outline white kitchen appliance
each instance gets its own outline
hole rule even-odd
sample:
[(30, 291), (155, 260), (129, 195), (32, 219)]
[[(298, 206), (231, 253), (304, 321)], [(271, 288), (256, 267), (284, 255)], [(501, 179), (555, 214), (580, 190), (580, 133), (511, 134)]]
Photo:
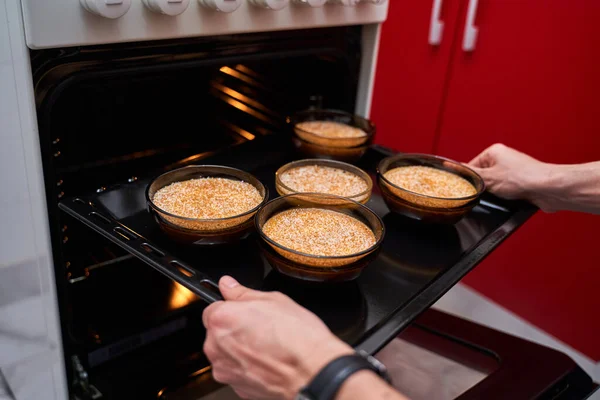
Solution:
[[(56, 212), (56, 204), (69, 190), (69, 185), (82, 185), (81, 175), (90, 171), (103, 171), (98, 175), (90, 174), (90, 181), (119, 175), (119, 170), (102, 167), (108, 158), (127, 163), (126, 157), (146, 157), (134, 152), (116, 151), (103, 158), (96, 154), (103, 139), (116, 141), (112, 126), (103, 131), (88, 129), (117, 116), (122, 123), (130, 115), (145, 121), (144, 126), (176, 124), (193, 112), (188, 99), (177, 97), (177, 92), (167, 92), (165, 81), (153, 82), (152, 70), (168, 64), (174, 74), (159, 76), (179, 86), (177, 67), (191, 84), (198, 84), (198, 94), (208, 90), (203, 84), (210, 81), (216, 97), (239, 111), (273, 89), (260, 78), (271, 73), (281, 78), (289, 65), (272, 62), (280, 57), (295, 56), (319, 79), (318, 61), (326, 65), (332, 53), (316, 54), (319, 43), (339, 49), (357, 49), (357, 54), (337, 55), (337, 71), (323, 71), (323, 81), (340, 79), (335, 85), (353, 87), (350, 98), (340, 99), (331, 94), (331, 105), (345, 107), (363, 116), (369, 113), (380, 26), (386, 17), (388, 4), (381, 0), (3, 0), (0, 4), (0, 229), (0, 279), (12, 285), (0, 298), (0, 320), (6, 307), (18, 305), (18, 318), (6, 311), (7, 328), (21, 344), (9, 343), (5, 359), (0, 361), (0, 368), (16, 398), (48, 399), (85, 398), (117, 398), (97, 389), (86, 372), (89, 366), (112, 358), (101, 351), (117, 351), (115, 347), (88, 352), (73, 319), (71, 305), (103, 299), (85, 300), (81, 282), (94, 279), (93, 274), (119, 262), (129, 262), (127, 256), (118, 254), (109, 259), (95, 259), (91, 254), (94, 240), (76, 232)], [(169, 95), (152, 97), (152, 111), (145, 115), (124, 100), (128, 79), (135, 80), (134, 68), (140, 68), (140, 81), (130, 90), (145, 90), (145, 99), (153, 95), (153, 85)], [(187, 62), (211, 61), (213, 53), (221, 61), (220, 67), (198, 66), (198, 73), (215, 76), (194, 82)], [(159, 330), (146, 330), (144, 341), (179, 330), (185, 322), (173, 318)], [(317, 92), (315, 98), (299, 98), (293, 105), (329, 101)], [(240, 137), (248, 139), (257, 134), (235, 126)], [(83, 123), (78, 119), (88, 112), (101, 119)], [(258, 76), (245, 66), (245, 61), (265, 70)], [(291, 66), (289, 80), (296, 80), (301, 72)], [(116, 136), (141, 135), (134, 128)], [(257, 49), (268, 55), (259, 63)], [(109, 91), (119, 87), (118, 92), (102, 93), (103, 84)], [(115, 341), (121, 348), (135, 345)], [(116, 83), (118, 73), (128, 78)], [(97, 334), (98, 347), (104, 338)]]

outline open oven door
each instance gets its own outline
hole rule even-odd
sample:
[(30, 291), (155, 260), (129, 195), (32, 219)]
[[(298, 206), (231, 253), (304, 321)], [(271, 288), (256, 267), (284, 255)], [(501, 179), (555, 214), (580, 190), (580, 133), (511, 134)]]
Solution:
[[(394, 386), (411, 400), (484, 400), (508, 399), (512, 400), (587, 399), (599, 388), (571, 358), (557, 351), (430, 308), (376, 356), (388, 367)], [(164, 388), (159, 395), (159, 400), (232, 400), (239, 399), (231, 389), (214, 381), (208, 367)]]
[(587, 399), (597, 388), (590, 378), (574, 361), (564, 354), (554, 350), (430, 308), (424, 313), (392, 343), (377, 356), (388, 366), (396, 387), (413, 400), (426, 399), (492, 400), (499, 399), (524, 400), (537, 399)]

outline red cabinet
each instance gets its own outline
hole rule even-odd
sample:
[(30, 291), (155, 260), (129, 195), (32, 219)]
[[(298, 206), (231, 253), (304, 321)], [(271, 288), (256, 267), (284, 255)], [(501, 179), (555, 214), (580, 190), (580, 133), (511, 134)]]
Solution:
[[(403, 34), (396, 26), (399, 9), (414, 6), (391, 3), (390, 16), (383, 31), (372, 118), (379, 125), (380, 141), (402, 151), (429, 151), (466, 162), (486, 147), (496, 142), (502, 142), (546, 161), (561, 163), (577, 163), (600, 159), (600, 101), (596, 98), (600, 92), (600, 2), (579, 0), (479, 0), (474, 20), (478, 33), (473, 51), (462, 50), (469, 0), (448, 6), (459, 10), (453, 22), (445, 20), (455, 31), (445, 30), (443, 39), (451, 50), (444, 71), (431, 71), (431, 65), (406, 67), (402, 71), (419, 71), (416, 76), (392, 72), (387, 65), (394, 62), (401, 50), (390, 53), (390, 46), (410, 40), (413, 46), (433, 56), (436, 51), (444, 52), (444, 41), (438, 51), (429, 46), (422, 31), (429, 31), (430, 19), (415, 11), (412, 24), (426, 27), (414, 30), (414, 37), (401, 39), (390, 36)], [(600, 264), (595, 249), (600, 217), (571, 213), (545, 215), (540, 213), (464, 280), (467, 284), (595, 360), (600, 360), (600, 319), (593, 317), (600, 307), (600, 298), (595, 292), (600, 276)], [(423, 75), (431, 72), (442, 93), (434, 92), (430, 101), (411, 101), (400, 93), (391, 97), (386, 88), (422, 90), (425, 97), (433, 85), (417, 88), (415, 82), (429, 82)], [(420, 139), (406, 138), (407, 130), (418, 131), (419, 117), (435, 119), (424, 122)], [(416, 57), (411, 61), (403, 57), (402, 64), (423, 64), (423, 57)], [(386, 114), (395, 109), (393, 117)]]
[(460, 0), (445, 0), (440, 10), (440, 19), (444, 24), (440, 45), (433, 46), (428, 44), (430, 15), (432, 4), (428, 1), (391, 1), (387, 22), (383, 24), (371, 117), (379, 127), (377, 135), (379, 141), (393, 147), (400, 148), (404, 151), (430, 153), (433, 149), (435, 135), (446, 82), (446, 76), (452, 52), (452, 37), (455, 33), (460, 4)]

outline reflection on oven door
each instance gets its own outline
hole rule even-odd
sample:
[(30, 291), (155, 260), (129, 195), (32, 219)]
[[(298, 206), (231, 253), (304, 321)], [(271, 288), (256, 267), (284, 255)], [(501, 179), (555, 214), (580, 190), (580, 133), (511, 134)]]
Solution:
[(232, 388), (228, 386), (202, 397), (196, 400), (237, 400), (241, 398), (235, 394)]
[(157, 396), (159, 400), (242, 400), (235, 393), (231, 387), (222, 385), (213, 379), (210, 367), (206, 367), (193, 374), (182, 382), (167, 387), (161, 390)]

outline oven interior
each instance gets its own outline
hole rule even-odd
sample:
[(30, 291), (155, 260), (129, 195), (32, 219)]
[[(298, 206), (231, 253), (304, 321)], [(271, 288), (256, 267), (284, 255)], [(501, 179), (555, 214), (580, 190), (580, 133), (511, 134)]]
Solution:
[[(286, 135), (285, 120), (291, 113), (314, 106), (353, 111), (357, 91), (361, 49), (361, 27), (333, 28), (170, 41), (31, 51), (31, 56), (53, 249), (66, 363), (73, 396), (80, 398), (159, 398), (174, 398), (163, 390), (200, 373), (208, 363), (202, 354), (203, 332), (201, 316), (204, 305), (188, 290), (158, 273), (60, 211), (57, 203), (65, 196), (104, 190), (114, 184), (151, 176), (168, 169), (197, 162), (208, 154), (270, 135)], [(203, 388), (217, 388), (218, 384), (208, 382)]]

